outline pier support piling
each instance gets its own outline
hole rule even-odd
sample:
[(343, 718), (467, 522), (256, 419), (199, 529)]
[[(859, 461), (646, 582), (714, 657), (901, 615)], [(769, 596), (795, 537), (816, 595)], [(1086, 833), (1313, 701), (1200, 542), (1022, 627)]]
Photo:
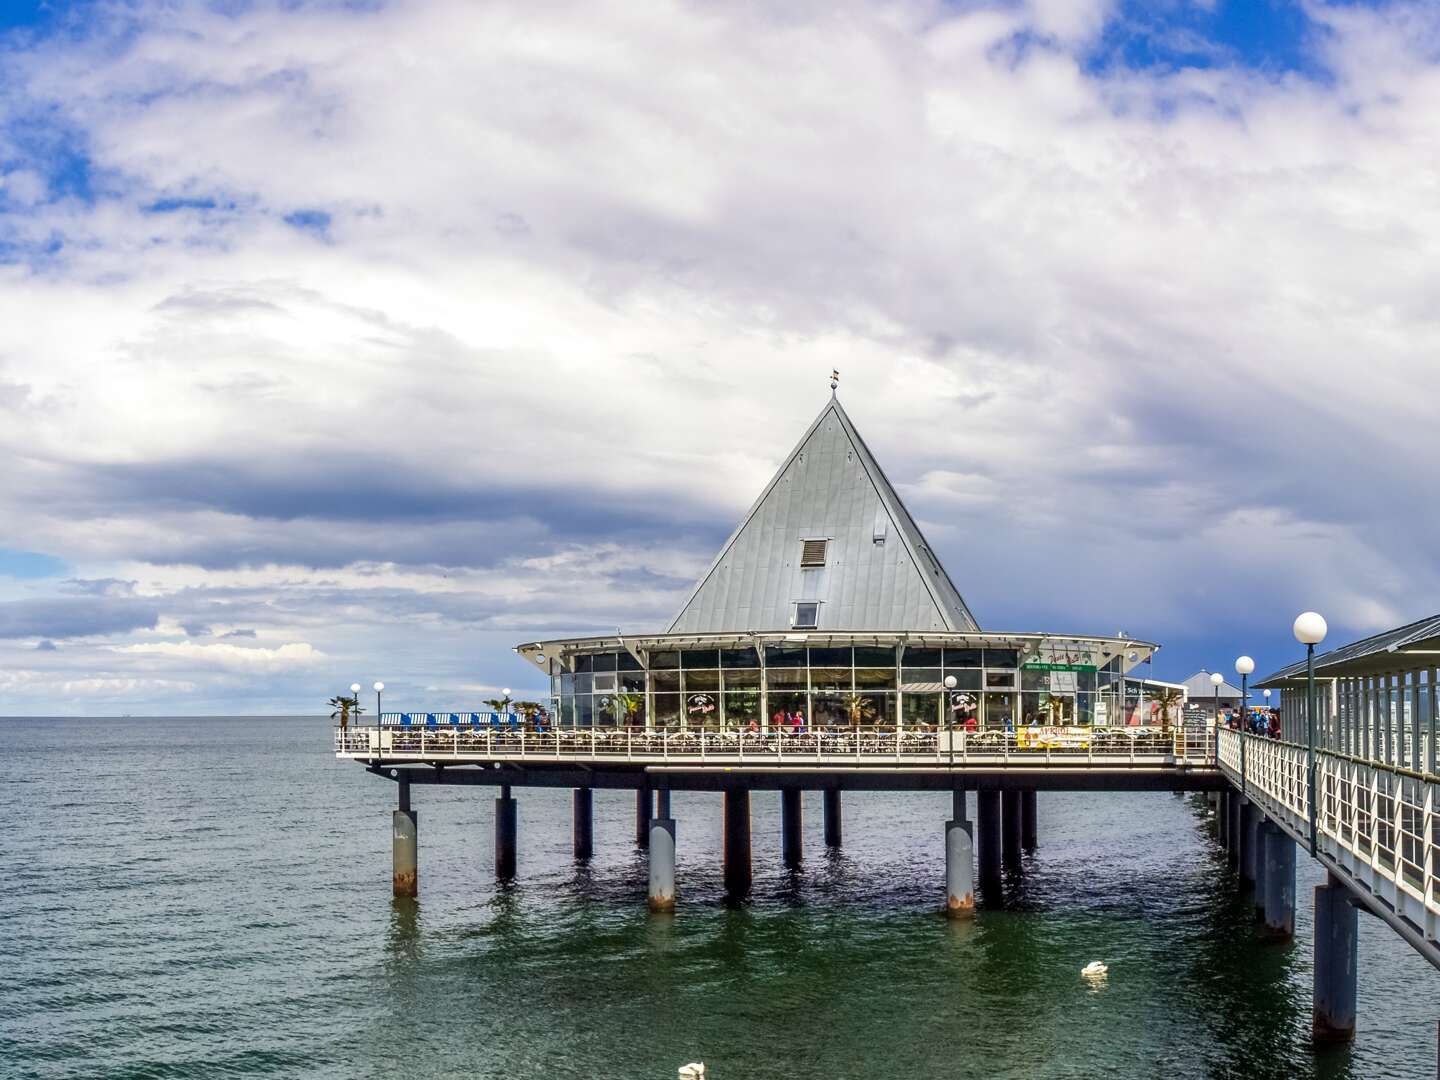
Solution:
[(517, 803), (511, 794), (510, 785), (501, 785), (500, 795), (495, 801), (495, 867), (497, 879), (510, 880), (516, 876)]
[(1227, 847), (1228, 861), (1231, 866), (1238, 866), (1240, 857), (1241, 819), (1241, 796), (1235, 790), (1227, 790), (1226, 794), (1228, 803), (1227, 830), (1229, 841)]
[(732, 900), (741, 900), (749, 894), (752, 881), (750, 822), (750, 791), (742, 788), (725, 791), (723, 797), (723, 874), (726, 897)]
[(1230, 828), (1230, 792), (1227, 790), (1217, 793), (1215, 802), (1217, 823), (1217, 836), (1222, 849), (1228, 851), (1231, 845)]
[(649, 877), (647, 904), (651, 912), (669, 912), (675, 909), (675, 863), (676, 833), (674, 820), (670, 817), (668, 792), (663, 792), (662, 809), (660, 814), (649, 819), (648, 853)]
[(1264, 923), (1267, 936), (1275, 940), (1289, 940), (1293, 938), (1296, 883), (1295, 843), (1285, 832), (1273, 823), (1267, 823), (1264, 835)]
[(1239, 844), (1239, 870), (1242, 886), (1253, 886), (1256, 881), (1256, 860), (1257, 836), (1261, 817), (1255, 804), (1242, 795), (1241, 800), (1241, 818)]
[(1313, 993), (1312, 1036), (1316, 1042), (1341, 1042), (1353, 1040), (1355, 1032), (1357, 989), (1357, 913), (1343, 884), (1331, 874), (1326, 884), (1315, 888), (1314, 988)]
[(1021, 853), (1022, 822), (1021, 817), (1021, 792), (1017, 790), (1002, 792), (1003, 817), (1002, 824), (1002, 842), (1003, 862), (1013, 865), (1019, 862)]
[(643, 848), (648, 844), (651, 830), (650, 825), (652, 814), (652, 789), (647, 786), (643, 786), (636, 791), (636, 846)]
[(1001, 799), (999, 791), (977, 791), (978, 852), (979, 878), (982, 886), (999, 881), (1001, 869)]
[(953, 796), (953, 813), (945, 828), (946, 874), (946, 886), (947, 890), (946, 913), (949, 918), (970, 918), (974, 916), (973, 837), (971, 822), (967, 819), (964, 789), (955, 789)]
[(1038, 792), (1034, 789), (1026, 789), (1021, 792), (1021, 843), (1023, 848), (1028, 851), (1034, 851), (1038, 845)]
[(592, 788), (582, 787), (573, 790), (573, 856), (578, 861), (589, 860), (593, 854), (593, 803)]
[(840, 790), (835, 788), (825, 788), (823, 794), (824, 841), (827, 847), (840, 847), (842, 843), (842, 803)]
[(418, 896), (418, 817), (410, 804), (410, 783), (403, 779), (399, 784), (399, 806), (392, 814), (392, 878), (394, 896)]
[(803, 857), (803, 792), (797, 788), (783, 788), (780, 793), (781, 801), (782, 860), (785, 867), (792, 869), (799, 867)]
[(1252, 903), (1256, 922), (1263, 922), (1266, 898), (1266, 872), (1267, 868), (1266, 853), (1268, 830), (1273, 827), (1272, 823), (1257, 806), (1256, 823), (1251, 835), (1253, 839), (1253, 850), (1249, 861), (1253, 871), (1253, 886)]

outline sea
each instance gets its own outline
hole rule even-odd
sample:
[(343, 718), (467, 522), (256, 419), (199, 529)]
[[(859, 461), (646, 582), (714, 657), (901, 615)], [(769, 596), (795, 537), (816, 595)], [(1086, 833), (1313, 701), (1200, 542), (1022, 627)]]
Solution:
[[(1317, 1049), (1310, 1044), (1311, 890), (1323, 876), (1302, 856), (1295, 942), (1267, 943), (1218, 846), (1204, 797), (1164, 793), (1040, 793), (1039, 846), (966, 923), (942, 918), (944, 794), (846, 794), (843, 849), (822, 846), (819, 795), (807, 795), (803, 869), (781, 868), (777, 794), (753, 797), (754, 899), (736, 908), (722, 902), (719, 795), (676, 794), (678, 911), (663, 917), (645, 911), (646, 857), (635, 847), (632, 793), (595, 793), (595, 857), (581, 866), (571, 856), (569, 791), (519, 789), (519, 876), (510, 885), (494, 881), (492, 789), (418, 787), (420, 898), (391, 897), (390, 824), (396, 786), (333, 757), (327, 718), (0, 719), (0, 1076), (11, 1078), (544, 1078), (672, 1080), (681, 1064), (704, 1061), (708, 1080), (834, 1080), (838, 1078), (1434, 1078), (1440, 975), (1377, 919), (1360, 917), (1358, 1036), (1352, 1045)], [(1101, 982), (1079, 974), (1094, 959), (1109, 965)]]

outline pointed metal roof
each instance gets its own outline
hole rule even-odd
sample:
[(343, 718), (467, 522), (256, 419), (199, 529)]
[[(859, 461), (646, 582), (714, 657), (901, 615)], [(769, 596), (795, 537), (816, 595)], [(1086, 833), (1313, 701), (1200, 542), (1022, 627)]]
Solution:
[[(834, 395), (828, 402), (733, 533), (669, 627), (667, 633), (714, 633), (745, 630), (770, 631), (792, 628), (796, 602), (819, 602), (818, 631), (979, 631), (978, 624), (913, 519)], [(803, 541), (826, 539), (824, 566), (801, 568)]]

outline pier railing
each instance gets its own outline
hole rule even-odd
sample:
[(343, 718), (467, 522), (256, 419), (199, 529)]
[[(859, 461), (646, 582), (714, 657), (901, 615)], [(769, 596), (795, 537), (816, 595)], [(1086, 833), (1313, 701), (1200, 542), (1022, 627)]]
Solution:
[[(1433, 944), (1440, 933), (1440, 777), (1327, 750), (1315, 751), (1315, 852), (1383, 901), (1401, 918)], [(1229, 780), (1274, 820), (1307, 844), (1311, 821), (1311, 807), (1307, 747), (1224, 730), (1219, 737), (1219, 761)]]
[(519, 724), (439, 723), (439, 718), (479, 714), (408, 714), (435, 717), (437, 721), (396, 725), (387, 720), (379, 727), (335, 729), (335, 751), (341, 758), (422, 761), (549, 761), (598, 760), (627, 763), (801, 764), (848, 761), (912, 763), (1003, 764), (1010, 761), (1067, 765), (1106, 763), (1214, 765), (1214, 730), (1192, 727), (1021, 728), (1014, 730), (970, 731), (899, 730), (878, 727), (822, 728), (803, 731), (726, 731), (628, 728), (567, 728), (536, 731)]

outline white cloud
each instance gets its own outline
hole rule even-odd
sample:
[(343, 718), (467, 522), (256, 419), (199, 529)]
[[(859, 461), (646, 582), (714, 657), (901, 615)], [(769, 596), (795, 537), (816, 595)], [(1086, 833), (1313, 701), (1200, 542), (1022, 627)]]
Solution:
[(176, 661), (177, 666), (202, 671), (209, 669), (224, 671), (266, 674), (316, 666), (326, 655), (307, 643), (286, 643), (275, 648), (235, 646), (221, 643), (207, 644), (183, 641), (179, 642), (148, 642), (112, 647), (113, 652), (134, 656), (159, 658)]
[[(60, 253), (0, 275), (0, 446), (12, 462), (0, 491), (8, 544), (63, 555), (85, 576), (130, 579), (166, 613), (161, 632), (189, 623), (257, 628), (257, 648), (130, 637), (125, 651), (65, 650), (41, 679), (49, 687), (91, 665), (193, 664), (210, 672), (308, 672), (315, 681), (382, 658), (413, 665), (417, 685), (506, 682), (502, 643), (562, 626), (658, 625), (823, 401), (830, 366), (842, 368), (841, 396), (984, 622), (1157, 634), (1252, 611), (1257, 621), (1323, 594), (1356, 631), (1430, 607), (1440, 576), (1424, 544), (1440, 515), (1414, 484), (1440, 467), (1427, 394), (1440, 344), (1434, 312), (1440, 88), (1434, 13), (1310, 5), (1333, 84), (1226, 69), (1091, 75), (1075, 54), (1099, 32), (1110, 4), (1039, 2), (969, 12), (932, 4), (736, 5), (485, 5), (434, 0), (364, 13), (260, 4), (240, 15), (140, 3), (129, 42), (67, 38), (10, 59), (18, 94), (53, 102), (81, 135), (115, 198), (50, 203), (9, 221), (19, 242), (65, 239)], [(283, 222), (302, 209), (330, 215), (324, 237)], [(6, 188), (23, 203), (39, 198), (34, 179), (11, 173)], [(479, 675), (468, 634), (495, 632)], [(146, 213), (166, 197), (214, 205)], [(1006, 47), (1027, 30), (1051, 43)]]

